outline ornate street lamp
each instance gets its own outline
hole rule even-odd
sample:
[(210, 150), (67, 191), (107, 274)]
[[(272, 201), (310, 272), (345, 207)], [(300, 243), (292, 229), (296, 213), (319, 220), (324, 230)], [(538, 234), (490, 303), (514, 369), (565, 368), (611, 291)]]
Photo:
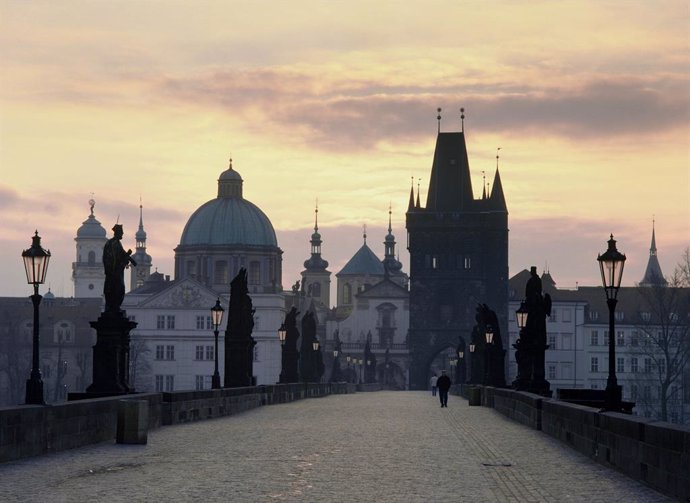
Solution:
[(312, 344), (314, 352), (319, 350), (319, 343), (318, 339), (315, 339)]
[(516, 312), (516, 322), (519, 329), (521, 330), (526, 327), (528, 315), (528, 311), (525, 305), (524, 300)]
[(621, 409), (622, 389), (617, 383), (615, 364), (615, 310), (617, 303), (617, 295), (620, 287), (626, 256), (616, 249), (616, 243), (612, 234), (608, 243), (608, 248), (604, 254), (598, 255), (597, 259), (599, 263), (603, 285), (605, 290), (609, 312), (609, 372), (605, 395), (605, 410), (618, 411)]
[(212, 389), (221, 389), (220, 378), (218, 367), (219, 352), (218, 343), (219, 328), (222, 322), (224, 310), (220, 303), (219, 298), (217, 298), (217, 302), (211, 309), (211, 316), (214, 333), (215, 345), (215, 354), (214, 352), (215, 360), (214, 373), (212, 377)]
[(278, 335), (281, 346), (284, 346), (286, 340), (287, 332), (284, 322), (280, 327), (278, 331)]
[(49, 250), (44, 250), (41, 246), (40, 242), (41, 238), (36, 231), (32, 239), (32, 244), (30, 248), (22, 252), (26, 275), (28, 284), (32, 284), (34, 288), (34, 294), (30, 297), (33, 304), (33, 343), (32, 366), (30, 377), (26, 383), (25, 404), (44, 404), (43, 384), (39, 362), (39, 307), (42, 297), (38, 292), (38, 285), (44, 283), (48, 265), (51, 255)]

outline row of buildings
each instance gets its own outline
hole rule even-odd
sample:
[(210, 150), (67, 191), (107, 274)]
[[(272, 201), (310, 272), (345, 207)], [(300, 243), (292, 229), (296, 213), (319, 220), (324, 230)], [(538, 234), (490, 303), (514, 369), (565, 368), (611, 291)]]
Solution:
[[(262, 210), (243, 197), (243, 178), (231, 165), (219, 175), (216, 196), (203, 204), (189, 217), (176, 248), (174, 277), (157, 272), (147, 251), (147, 238), (141, 206), (130, 286), (122, 307), (138, 326), (132, 331), (131, 378), (137, 390), (167, 391), (210, 388), (215, 352), (210, 309), (218, 299), (228, 307), (230, 282), (240, 269), (245, 267), (254, 308), (254, 370), (258, 385), (278, 382), (282, 352), (276, 331), (293, 305), (302, 313), (315, 312), (328, 376), (337, 335), (344, 354), (361, 361), (367, 341), (375, 357), (376, 368), (369, 371), (391, 388), (425, 389), (431, 374), (447, 368), (458, 346), (468, 345), (478, 303), (487, 303), (497, 314), (505, 348), (511, 348), (518, 336), (513, 314), (519, 306), (528, 274), (526, 270), (508, 278), (508, 210), (497, 165), (490, 191), (485, 185), (476, 199), (472, 187), (464, 132), (441, 132), (439, 128), (425, 204), (412, 186), (406, 214), (406, 247), (410, 254), (410, 274), (404, 273), (389, 211), (388, 233), (383, 237), (382, 259), (369, 246), (365, 232), (362, 243), (336, 277), (336, 299), (331, 299), (331, 274), (323, 254), (317, 207), (309, 251), (299, 280), (291, 288), (283, 289), (282, 256), (271, 221)], [(95, 202), (90, 200), (90, 213), (75, 235), (76, 255), (73, 265), (74, 298), (58, 299), (48, 292), (42, 305), (41, 360), (49, 401), (63, 400), (67, 391), (80, 391), (91, 382), (91, 349), (96, 335), (88, 324), (100, 314), (104, 278), (101, 258), (107, 232), (94, 215)], [(552, 387), (603, 388), (606, 383), (608, 320), (604, 295), (600, 287), (558, 288), (549, 273), (543, 272), (543, 289), (553, 297), (553, 308), (547, 326), (550, 347), (546, 357), (546, 372)], [(690, 385), (687, 371), (660, 394), (658, 380), (666, 371), (653, 334), (669, 330), (666, 322), (644, 308), (641, 288), (621, 288), (617, 317), (618, 367), (626, 398), (637, 402), (636, 414), (656, 415), (661, 397), (671, 395), (667, 417), (673, 421), (688, 421)], [(28, 371), (31, 339), (31, 303), (28, 299), (0, 299), (0, 404), (19, 403)], [(648, 269), (640, 285), (651, 290), (665, 288), (656, 253), (654, 231)], [(341, 358), (341, 368), (354, 380), (362, 369)], [(512, 350), (507, 361), (508, 382), (516, 375)], [(677, 325), (687, 324), (687, 313), (674, 313)], [(222, 375), (224, 358), (219, 358)], [(219, 351), (224, 352), (222, 336)]]

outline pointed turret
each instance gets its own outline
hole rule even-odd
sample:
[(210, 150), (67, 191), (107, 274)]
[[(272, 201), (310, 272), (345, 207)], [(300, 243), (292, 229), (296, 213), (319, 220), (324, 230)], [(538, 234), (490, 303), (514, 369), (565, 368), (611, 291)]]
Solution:
[(320, 233), (318, 231), (318, 206), (315, 207), (315, 220), (314, 233), (312, 234), (310, 242), (311, 246), (311, 257), (304, 262), (304, 266), (307, 271), (323, 271), (329, 266), (328, 262), (321, 257), (321, 246), (322, 242)]
[(408, 207), (407, 211), (409, 212), (414, 210), (415, 206), (414, 195), (414, 184), (413, 182), (414, 178), (412, 177), (411, 189), (410, 194), (409, 200)]
[(315, 208), (315, 218), (314, 231), (310, 239), (311, 249), (311, 257), (304, 262), (305, 270), (301, 271), (302, 285), (307, 296), (314, 303), (328, 308), (330, 304), (330, 281), (331, 272), (327, 270), (329, 263), (321, 257), (321, 247), (322, 241), (318, 226), (318, 202)]
[(640, 286), (666, 286), (667, 282), (663, 275), (657, 256), (657, 251), (655, 237), (655, 223), (653, 220), (653, 226), (649, 259), (643, 279), (639, 283)]
[(473, 200), (473, 195), (464, 132), (445, 132), (438, 134), (435, 151), (426, 205), (427, 210), (438, 212), (450, 212), (461, 211), (470, 207)]
[(152, 264), (152, 257), (146, 253), (146, 246), (147, 234), (144, 229), (143, 220), (143, 207), (140, 201), (140, 218), (138, 230), (135, 235), (136, 243), (135, 253), (132, 257), (137, 265), (131, 267), (130, 286), (131, 290), (141, 287), (150, 275), (150, 271)]
[(394, 236), (392, 233), (392, 207), (389, 205), (389, 216), (388, 233), (385, 238), (384, 243), (384, 258), (383, 262), (385, 274), (388, 275), (394, 275), (399, 274), (402, 268), (402, 264), (397, 260), (395, 250), (396, 241)]
[(490, 202), (491, 209), (497, 211), (507, 211), (507, 207), (501, 181), (500, 174), (497, 167), (495, 174), (492, 190), (489, 198)]

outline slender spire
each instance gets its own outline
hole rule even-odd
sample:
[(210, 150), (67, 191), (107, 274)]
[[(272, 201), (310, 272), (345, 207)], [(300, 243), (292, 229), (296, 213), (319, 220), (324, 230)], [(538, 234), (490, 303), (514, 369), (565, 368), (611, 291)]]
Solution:
[(314, 231), (317, 232), (318, 232), (318, 199), (317, 197), (315, 204), (315, 222)]
[(366, 244), (367, 234), (367, 228), (366, 224), (363, 224), (363, 238), (364, 244)]
[(411, 179), (411, 188), (409, 201), (408, 206), (408, 212), (412, 211), (414, 208), (414, 176), (412, 176)]
[(440, 133), (441, 119), (441, 113), (442, 109), (440, 107), (436, 109), (438, 114), (437, 116), (438, 126), (438, 133)]
[(644, 276), (638, 285), (643, 286), (666, 286), (668, 283), (664, 277), (658, 260), (655, 236), (655, 220), (653, 217), (653, 226), (649, 257), (648, 262)]
[(464, 112), (465, 111), (464, 108), (460, 108), (461, 116), (461, 132), (464, 133), (464, 121), (465, 117)]
[(421, 178), (418, 178), (417, 191), (416, 208), (421, 208), (420, 201), (420, 182)]
[(136, 246), (137, 249), (141, 249), (146, 250), (146, 243), (147, 235), (144, 229), (143, 220), (143, 207), (140, 195), (140, 206), (139, 204), (140, 212), (140, 217), (138, 230), (135, 234)]
[(483, 188), (482, 199), (483, 200), (487, 198), (486, 183), (486, 173), (483, 169), (482, 171), (483, 182), (482, 184)]
[(500, 174), (498, 169), (496, 169), (495, 175), (493, 183), (493, 188), (490, 193), (489, 200), (491, 209), (498, 211), (507, 212), (507, 206), (502, 185)]

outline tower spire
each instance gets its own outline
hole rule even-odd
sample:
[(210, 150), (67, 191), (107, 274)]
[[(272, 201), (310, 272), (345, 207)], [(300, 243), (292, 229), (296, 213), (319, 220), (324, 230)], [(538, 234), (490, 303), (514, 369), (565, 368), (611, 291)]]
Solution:
[(465, 111), (464, 108), (460, 108), (461, 116), (461, 132), (464, 133), (464, 121), (465, 117), (464, 112)]
[(411, 176), (411, 188), (409, 201), (408, 206), (408, 212), (413, 210), (414, 208), (414, 176)]
[(315, 222), (314, 231), (317, 232), (318, 232), (318, 199), (317, 197), (315, 204)]
[(438, 126), (438, 133), (440, 133), (441, 119), (441, 113), (442, 109), (440, 107), (436, 109), (438, 114), (437, 116)]
[(648, 262), (643, 279), (639, 283), (640, 286), (666, 286), (668, 283), (664, 277), (658, 260), (655, 236), (655, 220), (653, 216), (653, 228)]
[(421, 178), (418, 178), (417, 190), (416, 207), (417, 208), (421, 208), (420, 201), (420, 182)]

